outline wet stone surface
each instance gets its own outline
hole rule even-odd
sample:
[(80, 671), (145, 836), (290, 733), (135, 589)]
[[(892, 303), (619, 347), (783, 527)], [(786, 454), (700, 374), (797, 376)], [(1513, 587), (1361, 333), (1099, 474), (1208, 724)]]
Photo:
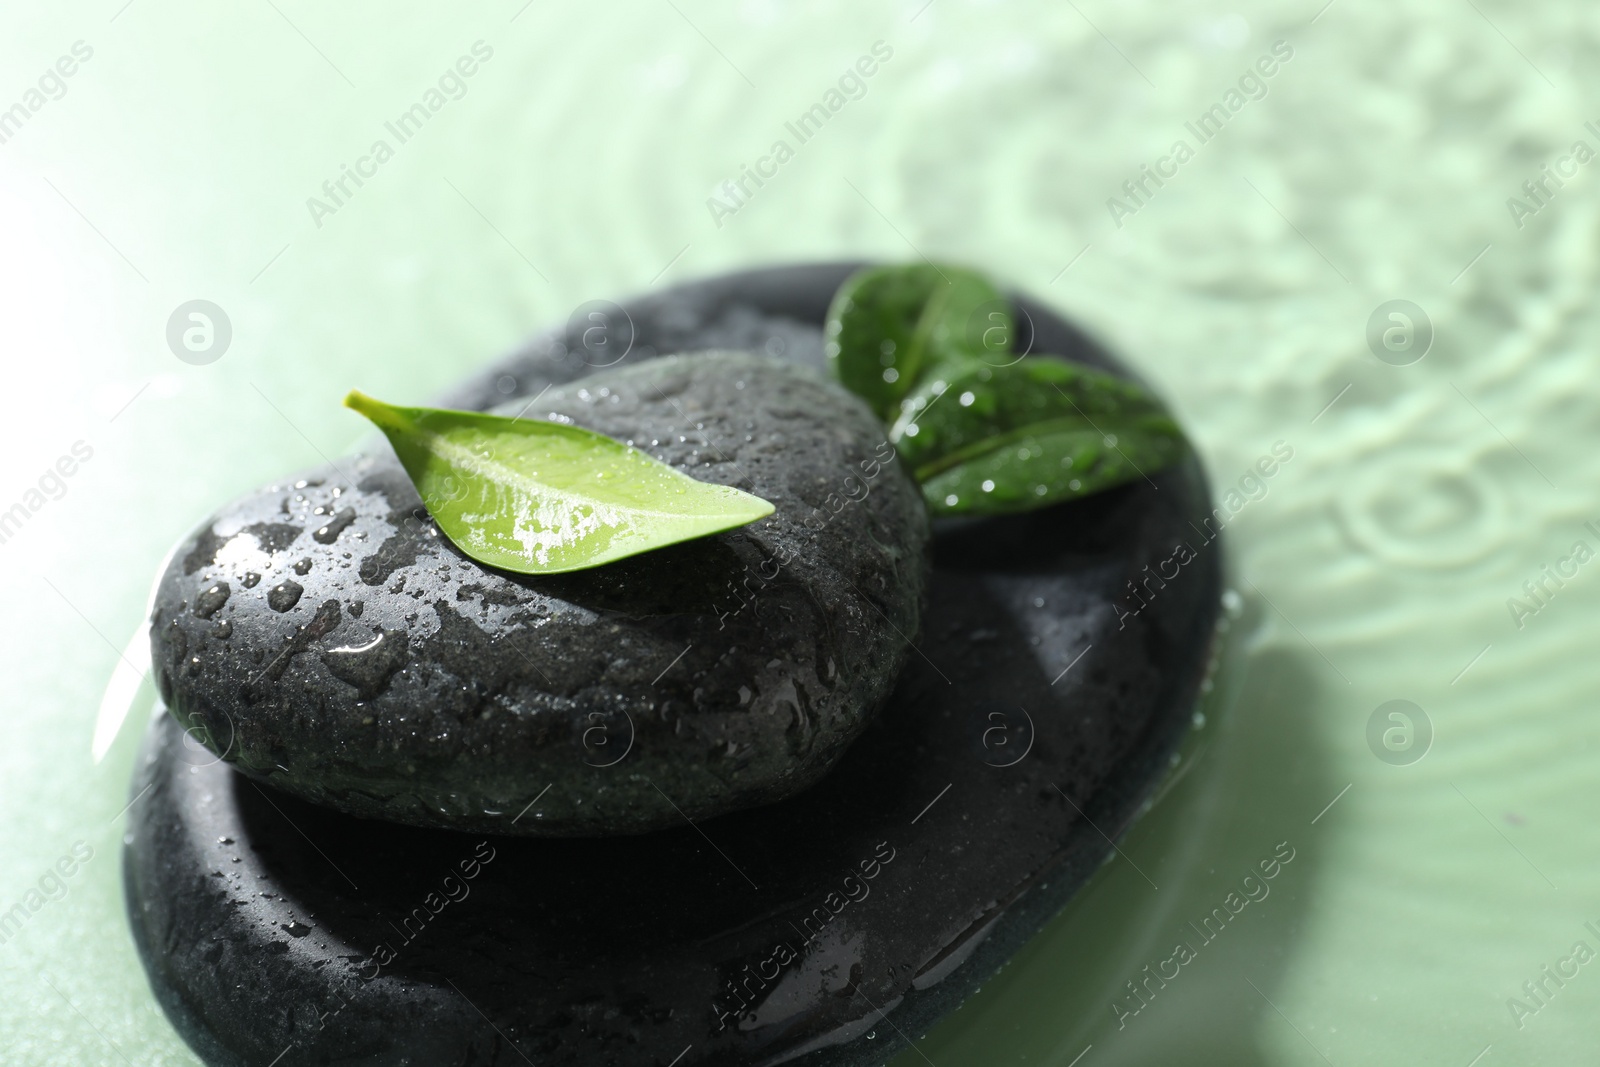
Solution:
[[(474, 564), (439, 534), (386, 443), (229, 505), (178, 553), (160, 588), (153, 615), (154, 660), (163, 697), (204, 736), (232, 740), (225, 757), (284, 791), (351, 814), (446, 828), (559, 835), (636, 833), (780, 799), (806, 787), (828, 770), (887, 696), (909, 652), (925, 587), (927, 523), (919, 497), (865, 406), (812, 371), (756, 355), (725, 353), (621, 366), (502, 412), (570, 421), (628, 442), (704, 481), (736, 485), (774, 502), (776, 514), (753, 525), (582, 572), (543, 577), (510, 575)], [(547, 800), (513, 826), (508, 820), (549, 789)]]
[[(1168, 772), (1213, 659), (1219, 624), (1221, 554), (1190, 529), (1209, 513), (1205, 476), (1192, 462), (1097, 498), (1003, 519), (939, 525), (922, 632), (888, 703), (825, 778), (789, 800), (634, 837), (567, 839), (456, 833), (377, 823), (313, 807), (242, 775), (190, 740), (167, 714), (155, 720), (134, 780), (124, 870), (133, 933), (158, 999), (190, 1044), (211, 1064), (477, 1064), (864, 1067), (885, 1062), (971, 994), (1084, 884), (1112, 850), (1096, 828), (1124, 828)], [(729, 275), (629, 302), (636, 353), (740, 345), (820, 364), (822, 313), (850, 264)], [(506, 377), (526, 403), (550, 381), (584, 374), (577, 335), (553, 333), (464, 386), (451, 400), (459, 406), (499, 404)], [(1024, 300), (1032, 330), (1018, 345), (1120, 369), (1057, 317)], [(1137, 615), (1119, 609), (1121, 592), (1187, 541), (1199, 551)], [(377, 638), (376, 599), (366, 588), (365, 641)], [(553, 788), (520, 819), (569, 802)], [(311, 627), (321, 596), (309, 586), (299, 613)], [(360, 605), (340, 600), (343, 627)]]

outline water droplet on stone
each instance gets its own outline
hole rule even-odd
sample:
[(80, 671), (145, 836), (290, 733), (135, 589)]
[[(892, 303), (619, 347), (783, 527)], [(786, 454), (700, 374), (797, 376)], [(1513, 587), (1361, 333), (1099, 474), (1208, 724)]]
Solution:
[(268, 605), (275, 611), (284, 612), (294, 608), (303, 593), (303, 587), (292, 580), (286, 580), (269, 590), (267, 597)]
[(261, 579), (261, 574), (254, 572), (247, 572), (242, 579), (242, 585), (247, 589), (255, 587)]
[(312, 561), (308, 556), (298, 561), (293, 565), (293, 569), (296, 574), (303, 576), (309, 572), (312, 568)]
[(231, 592), (228, 582), (218, 581), (197, 596), (193, 608), (194, 614), (203, 619), (208, 619), (225, 604), (229, 597)]
[(329, 544), (336, 540), (340, 533), (355, 521), (356, 515), (355, 510), (349, 506), (340, 510), (327, 524), (313, 532), (313, 539), (322, 544)]

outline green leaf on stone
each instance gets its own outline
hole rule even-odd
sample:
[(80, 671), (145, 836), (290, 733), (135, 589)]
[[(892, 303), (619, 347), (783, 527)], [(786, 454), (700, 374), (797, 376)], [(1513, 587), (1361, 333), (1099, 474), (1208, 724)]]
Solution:
[(930, 369), (949, 359), (1009, 349), (1013, 325), (1009, 304), (989, 280), (978, 272), (946, 265), (920, 264), (863, 269), (850, 276), (839, 288), (828, 311), (825, 327), (826, 350), (834, 376), (850, 391), (863, 398), (885, 422), (895, 419), (901, 399)]
[(995, 368), (977, 361), (945, 367), (917, 385), (904, 400), (902, 413), (891, 428), (891, 440), (918, 480), (932, 514), (973, 515), (1019, 512), (1097, 492), (1146, 476), (1180, 459), (1187, 447), (1180, 429), (1158, 399), (1136, 384), (1088, 367), (1040, 356)]
[(619, 441), (579, 427), (540, 420), (441, 409), (391, 406), (353, 390), (343, 402), (383, 430), (440, 530), (467, 555), (480, 563), (517, 573), (550, 574), (590, 568), (652, 550), (746, 525), (774, 513), (773, 504), (732, 487), (701, 482)]

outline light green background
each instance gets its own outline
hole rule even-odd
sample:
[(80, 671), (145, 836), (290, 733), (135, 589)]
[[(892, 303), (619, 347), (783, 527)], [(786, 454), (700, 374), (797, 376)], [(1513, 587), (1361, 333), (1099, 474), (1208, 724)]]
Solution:
[[(1600, 921), (1595, 625), (1600, 563), (1589, 563), (1519, 629), (1506, 604), (1600, 520), (1595, 302), (1600, 166), (1586, 166), (1519, 229), (1505, 202), (1580, 137), (1596, 148), (1598, 10), (1588, 3), (1410, 0), (1259, 3), (953, 0), (883, 5), (685, 0), (495, 3), (403, 16), (384, 4), (102, 2), (9, 6), (0, 21), (0, 107), (10, 106), (78, 39), (94, 56), (0, 151), (0, 351), (5, 378), (0, 510), (81, 439), (94, 456), (0, 551), (0, 669), (10, 694), (0, 764), (0, 911), (81, 839), (95, 854), (0, 952), (0, 1061), (10, 1064), (192, 1063), (148, 993), (121, 915), (118, 818), (149, 691), (103, 762), (90, 758), (96, 710), (162, 554), (197, 518), (235, 494), (345, 448), (363, 428), (337, 401), (350, 386), (400, 401), (420, 401), (582, 302), (752, 264), (848, 256), (941, 257), (979, 264), (1051, 301), (1131, 358), (1172, 397), (1223, 489), (1280, 440), (1295, 454), (1228, 527), (1241, 613), (1232, 710), (1214, 709), (1188, 751), (1192, 764), (1068, 912), (899, 1064), (1443, 1064), (1591, 1063), (1600, 1033), (1600, 963), (1590, 963), (1519, 1029), (1506, 1002)], [(1118, 1031), (1111, 1001), (1282, 840), (1297, 858), (1144, 1012)], [(880, 38), (894, 58), (735, 215), (718, 227), (705, 203)], [(316, 227), (305, 203), (480, 38), (494, 56), (347, 204)], [(1114, 227), (1105, 202), (1176, 139), (1280, 38), (1294, 56), (1146, 205)], [(1369, 313), (1394, 297), (1420, 303), (1438, 332), (1427, 358), (1404, 368), (1378, 362), (1363, 339)], [(1411, 767), (1381, 763), (1364, 738), (1371, 711), (1394, 697), (1416, 701), (1434, 723), (1433, 750)], [(194, 297), (216, 301), (232, 319), (233, 345), (211, 366), (180, 363), (163, 340), (168, 315)]]

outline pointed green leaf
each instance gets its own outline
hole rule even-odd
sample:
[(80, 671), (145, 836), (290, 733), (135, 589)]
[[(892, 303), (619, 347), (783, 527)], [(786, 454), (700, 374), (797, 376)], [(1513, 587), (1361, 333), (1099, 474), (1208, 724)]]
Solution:
[(825, 322), (826, 349), (833, 374), (847, 389), (866, 400), (887, 422), (897, 415), (900, 401), (928, 369), (948, 357), (1009, 349), (1013, 326), (1009, 305), (989, 280), (978, 272), (946, 265), (921, 264), (863, 269), (846, 280), (835, 295)]
[(992, 367), (975, 363), (942, 365), (907, 396), (890, 436), (903, 459), (911, 466), (933, 514), (966, 515), (1017, 512), (1097, 492), (1149, 474), (1180, 459), (1187, 447), (1181, 431), (1157, 398), (1139, 386), (1100, 371), (1052, 358), (1028, 358), (1012, 366)]
[(384, 431), (440, 530), (469, 557), (487, 565), (519, 573), (548, 574), (589, 568), (676, 543), (739, 527), (774, 513), (773, 504), (731, 487), (700, 482), (630, 446), (583, 428), (538, 420), (441, 409), (390, 406), (353, 390), (344, 401)]

